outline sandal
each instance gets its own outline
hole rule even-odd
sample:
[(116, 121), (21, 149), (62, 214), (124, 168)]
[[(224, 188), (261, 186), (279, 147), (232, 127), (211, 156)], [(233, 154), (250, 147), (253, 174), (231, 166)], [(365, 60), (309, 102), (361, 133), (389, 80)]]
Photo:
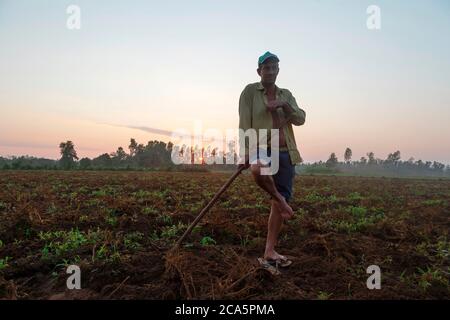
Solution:
[(282, 257), (278, 259), (266, 259), (267, 262), (271, 264), (276, 266), (277, 267), (287, 267), (291, 265), (293, 261), (284, 256), (280, 256)]
[(258, 261), (261, 266), (262, 267), (273, 275), (280, 275), (281, 273), (278, 269), (277, 265), (274, 266), (271, 262), (267, 260), (262, 258), (258, 258)]

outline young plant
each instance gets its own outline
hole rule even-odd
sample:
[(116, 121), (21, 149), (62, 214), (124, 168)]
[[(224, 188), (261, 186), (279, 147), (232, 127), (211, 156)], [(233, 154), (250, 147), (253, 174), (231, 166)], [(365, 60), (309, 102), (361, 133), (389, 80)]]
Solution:
[(200, 242), (202, 246), (206, 246), (215, 245), (216, 243), (216, 241), (212, 238), (208, 236), (206, 236), (202, 238)]
[(7, 256), (4, 258), (0, 259), (0, 270), (2, 270), (9, 266), (8, 261), (10, 261), (11, 258)]

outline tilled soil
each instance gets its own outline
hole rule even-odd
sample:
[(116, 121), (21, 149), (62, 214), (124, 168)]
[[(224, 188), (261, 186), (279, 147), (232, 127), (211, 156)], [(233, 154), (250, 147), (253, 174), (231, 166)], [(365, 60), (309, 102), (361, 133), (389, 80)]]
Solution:
[[(0, 298), (8, 299), (450, 299), (449, 273), (450, 180), (314, 176), (296, 176), (292, 206), (297, 215), (282, 227), (278, 252), (292, 257), (294, 263), (276, 277), (259, 267), (256, 260), (263, 254), (270, 203), (269, 197), (257, 187), (248, 172), (240, 176), (205, 217), (179, 250), (170, 251), (175, 241), (232, 173), (7, 171), (0, 173)], [(81, 272), (81, 290), (67, 290), (67, 265), (79, 265)], [(366, 283), (370, 275), (366, 271), (370, 265), (378, 265), (381, 271), (381, 290), (368, 290)]]

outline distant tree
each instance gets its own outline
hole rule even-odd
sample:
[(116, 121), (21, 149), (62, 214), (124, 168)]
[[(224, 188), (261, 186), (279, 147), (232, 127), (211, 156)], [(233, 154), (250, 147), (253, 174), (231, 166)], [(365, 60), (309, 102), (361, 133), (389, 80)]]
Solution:
[(329, 167), (335, 167), (338, 163), (338, 159), (335, 154), (334, 152), (332, 153), (331, 154), (329, 158), (326, 162), (326, 166)]
[(122, 147), (119, 147), (116, 152), (116, 158), (121, 161), (126, 159), (127, 158), (127, 154), (126, 153)]
[(348, 147), (347, 147), (344, 154), (344, 159), (346, 163), (349, 163), (351, 161), (352, 155), (352, 150)]
[(375, 156), (373, 152), (368, 152), (367, 154), (368, 160), (368, 164), (376, 164), (377, 161), (375, 160)]
[(110, 154), (112, 162), (114, 166), (121, 166), (126, 160), (128, 156), (127, 154), (122, 147), (119, 147), (116, 152), (113, 152)]
[(60, 165), (63, 169), (69, 169), (73, 168), (75, 164), (75, 160), (79, 160), (77, 154), (75, 150), (75, 147), (72, 141), (68, 141), (66, 142), (61, 142), (59, 146), (60, 150), (61, 158), (59, 161)]
[(21, 169), (23, 165), (22, 157), (13, 157), (12, 160), (11, 165), (12, 169)]
[(439, 162), (434, 161), (432, 167), (434, 168), (432, 169), (439, 172), (443, 172), (445, 168), (445, 165)]
[(420, 159), (416, 161), (415, 164), (418, 168), (418, 169), (422, 169), (424, 168), (424, 164), (422, 160)]
[(145, 146), (142, 144), (138, 144), (136, 150), (136, 156), (138, 156), (138, 155), (143, 153), (145, 149)]
[(130, 141), (129, 149), (130, 153), (130, 156), (133, 157), (136, 155), (137, 151), (138, 145), (135, 139), (133, 138), (131, 138)]
[(170, 154), (171, 154), (173, 149), (174, 145), (173, 143), (169, 141), (167, 145), (167, 150), (169, 153)]
[(112, 163), (110, 155), (107, 153), (105, 153), (93, 159), (92, 160), (92, 165), (98, 167), (106, 168), (111, 167)]
[(86, 157), (84, 158), (82, 158), (79, 162), (80, 169), (83, 169), (84, 170), (90, 167), (91, 167), (91, 163), (92, 163), (91, 159), (90, 159)]
[(361, 164), (365, 164), (363, 165), (367, 164), (367, 159), (365, 157), (361, 157), (360, 160)]
[[(235, 163), (235, 162), (237, 158), (236, 149), (236, 141), (232, 140), (228, 142), (228, 151), (225, 155), (229, 162)], [(226, 163), (228, 162), (223, 162)]]
[(397, 164), (400, 159), (401, 159), (400, 152), (398, 150), (393, 153), (389, 153), (388, 158), (387, 156), (386, 162), (392, 164)]

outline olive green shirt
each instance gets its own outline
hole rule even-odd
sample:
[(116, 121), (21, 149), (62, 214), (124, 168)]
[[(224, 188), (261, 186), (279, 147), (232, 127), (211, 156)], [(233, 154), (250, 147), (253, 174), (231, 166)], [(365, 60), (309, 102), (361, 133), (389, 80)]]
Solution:
[[(271, 112), (267, 108), (268, 97), (266, 91), (261, 82), (258, 82), (247, 85), (242, 92), (239, 101), (239, 128), (245, 131), (250, 128), (257, 130), (264, 129), (268, 130), (273, 128), (273, 121)], [(287, 89), (283, 89), (276, 86), (276, 99), (283, 101), (288, 103), (291, 111), (287, 113), (281, 108), (277, 109), (280, 121), (284, 123), (287, 119), (287, 123), (283, 127), (284, 134), (288, 151), (290, 156), (291, 162), (294, 165), (301, 162), (301, 157), (297, 148), (292, 126), (293, 125), (299, 126), (304, 124), (306, 115), (305, 111), (299, 108), (295, 99), (291, 92)], [(268, 145), (270, 145), (270, 131), (268, 131), (269, 140)], [(281, 152), (284, 149), (280, 148)], [(248, 147), (246, 151), (248, 154)]]

